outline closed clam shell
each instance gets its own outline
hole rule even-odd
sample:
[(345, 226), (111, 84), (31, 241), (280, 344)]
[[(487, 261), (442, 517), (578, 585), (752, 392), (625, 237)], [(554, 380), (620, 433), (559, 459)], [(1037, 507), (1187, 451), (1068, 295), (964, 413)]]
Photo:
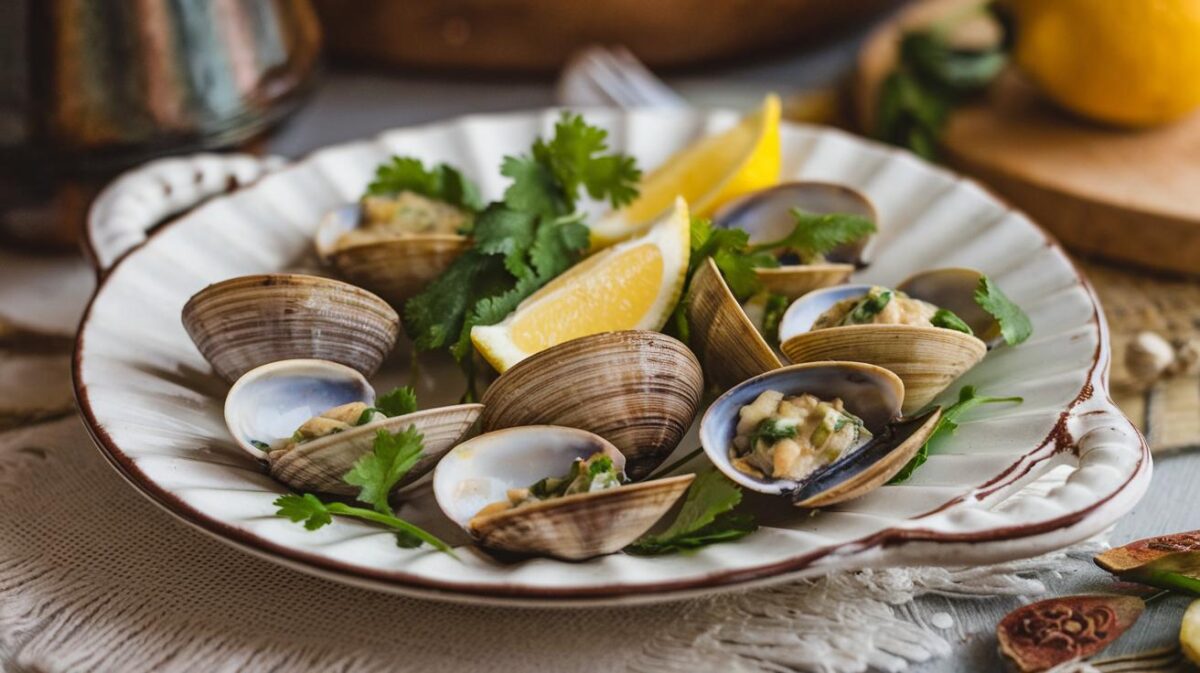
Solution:
[(690, 350), (677, 340), (657, 332), (633, 330), (597, 334), (571, 340), (526, 358), (494, 380), (483, 396), (482, 426), (485, 431), (528, 425), (551, 424), (588, 430), (613, 443), (627, 458), (626, 472), (631, 479), (643, 478), (668, 457), (691, 425), (699, 404), (704, 384), (700, 364)]
[(338, 246), (337, 239), (358, 226), (360, 210), (356, 203), (338, 208), (327, 214), (319, 227), (316, 239), (316, 248), (321, 259), (332, 265), (339, 275), (353, 283), (375, 293), (399, 310), (407, 300), (421, 292), (471, 246), (470, 239), (454, 234), (416, 234)]
[(376, 433), (381, 430), (394, 434), (413, 426), (423, 435), (423, 455), (398, 484), (398, 488), (411, 483), (426, 473), (470, 430), (483, 408), (482, 404), (462, 404), (424, 410), (371, 423), (307, 442), (288, 450), (271, 451), (268, 455), (270, 473), (276, 479), (296, 490), (353, 496), (358, 493), (358, 487), (346, 483), (343, 478), (359, 458), (372, 452)]
[(987, 345), (977, 337), (949, 329), (908, 325), (863, 324), (811, 330), (812, 325), (818, 316), (840, 300), (863, 295), (871, 288), (867, 285), (848, 285), (817, 290), (797, 300), (789, 307), (780, 324), (781, 350), (790, 362), (799, 363), (833, 360), (864, 362), (889, 369), (903, 380), (906, 392), (903, 413), (912, 413), (926, 406), (960, 376), (980, 362), (987, 353)]
[[(860, 497), (884, 484), (904, 467), (936, 427), (941, 410), (935, 410), (916, 418), (906, 419), (899, 416), (905, 397), (905, 386), (897, 375), (884, 368), (860, 362), (830, 361), (788, 366), (750, 379), (729, 390), (712, 404), (701, 422), (700, 437), (702, 445), (711, 462), (733, 481), (753, 491), (789, 496), (800, 507), (822, 507)], [(775, 479), (747, 474), (734, 467), (730, 453), (742, 407), (751, 403), (766, 390), (775, 390), (789, 396), (807, 393), (824, 400), (841, 399), (847, 411), (859, 417), (873, 438), (801, 480)]]
[(642, 482), (595, 492), (569, 495), (477, 518), (476, 514), (487, 504), (505, 500), (509, 489), (527, 487), (545, 477), (565, 475), (575, 459), (585, 459), (598, 451), (610, 456), (619, 470), (625, 460), (615, 446), (597, 435), (577, 429), (555, 426), (525, 426), (488, 433), (464, 442), (450, 451), (435, 469), (433, 489), (441, 510), (487, 548), (577, 561), (622, 550), (649, 530), (685, 492), (695, 475), (687, 475)]
[[(795, 219), (790, 211), (794, 208), (817, 214), (840, 213), (857, 215), (878, 224), (877, 214), (873, 205), (865, 195), (847, 186), (817, 181), (797, 181), (783, 183), (743, 197), (723, 207), (714, 217), (714, 225), (724, 228), (739, 228), (748, 232), (752, 245), (779, 240), (791, 233), (795, 226)], [(813, 290), (846, 282), (862, 261), (862, 253), (868, 238), (839, 247), (827, 254), (825, 262), (812, 264), (787, 264), (774, 268), (759, 268), (754, 271), (766, 291), (793, 299)]]
[(694, 275), (686, 297), (688, 322), (690, 327), (690, 341), (698, 356), (705, 372), (711, 381), (722, 388), (727, 388), (749, 378), (780, 367), (782, 363), (751, 321), (732, 293), (714, 262), (709, 258), (704, 261)]
[(386, 302), (366, 290), (340, 281), (301, 274), (262, 274), (238, 277), (210, 285), (193, 296), (184, 307), (182, 315), (184, 327), (201, 353), (221, 376), (231, 383), (256, 366), (281, 360), (303, 358), (328, 360), (346, 365), (368, 376), (374, 373), (394, 346), (400, 331), (399, 316)]

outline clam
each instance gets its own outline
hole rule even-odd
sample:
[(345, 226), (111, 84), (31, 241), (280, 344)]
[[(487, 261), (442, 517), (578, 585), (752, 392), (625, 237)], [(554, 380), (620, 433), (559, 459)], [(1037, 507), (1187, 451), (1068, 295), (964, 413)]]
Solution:
[[(780, 240), (791, 233), (796, 224), (790, 210), (797, 208), (816, 214), (843, 213), (857, 215), (877, 223), (876, 211), (870, 201), (860, 192), (845, 186), (813, 181), (783, 183), (751, 194), (726, 205), (714, 215), (714, 225), (723, 228), (739, 228), (749, 232), (751, 244)], [(808, 264), (786, 262), (777, 268), (760, 268), (755, 271), (766, 291), (794, 299), (812, 290), (846, 282), (855, 269), (862, 265), (862, 254), (867, 238), (834, 250), (826, 255), (824, 260)]]
[(818, 317), (840, 302), (864, 296), (873, 288), (868, 285), (843, 285), (814, 291), (798, 299), (788, 308), (780, 323), (781, 350), (792, 363), (831, 360), (849, 360), (874, 364), (891, 370), (903, 380), (907, 393), (903, 412), (910, 413), (927, 405), (956, 379), (983, 359), (989, 346), (978, 334), (995, 342), (1001, 332), (995, 320), (974, 303), (973, 293), (981, 275), (966, 269), (946, 269), (921, 273), (896, 287), (913, 298), (953, 311), (970, 327), (974, 335), (946, 328), (908, 324), (859, 324), (813, 329)]
[(745, 312), (729, 288), (713, 260), (709, 258), (704, 261), (694, 275), (688, 290), (687, 316), (691, 331), (690, 341), (698, 356), (705, 372), (712, 382), (725, 389), (746, 379), (780, 367), (782, 363)]
[(358, 203), (341, 206), (327, 213), (319, 226), (315, 241), (318, 256), (349, 281), (375, 293), (398, 309), (409, 299), (422, 291), (448, 268), (453, 261), (470, 247), (470, 240), (463, 235), (444, 233), (428, 233), (367, 237), (349, 241), (342, 239), (347, 234), (360, 228), (363, 208)]
[(234, 278), (208, 286), (190, 298), (181, 313), (184, 327), (199, 350), (220, 376), (231, 383), (259, 365), (286, 359), (322, 359), (344, 364), (367, 376), (373, 374), (393, 348), (400, 331), (399, 316), (386, 302), (366, 290), (337, 280), (298, 274), (262, 274)]
[(627, 476), (636, 480), (648, 474), (671, 454), (689, 428), (695, 416), (702, 395), (703, 375), (699, 362), (684, 343), (653, 331), (632, 330), (596, 334), (570, 340), (526, 358), (506, 371), (490, 385), (483, 396), (482, 426), (485, 432), (519, 426), (549, 424), (583, 429), (604, 437), (625, 455)]
[(293, 489), (343, 495), (355, 495), (359, 489), (343, 482), (343, 477), (359, 458), (371, 452), (377, 431), (382, 430), (394, 433), (413, 426), (424, 436), (424, 450), (421, 458), (397, 486), (404, 486), (430, 470), (440, 457), (464, 436), (478, 418), (482, 405), (466, 404), (430, 409), (356, 425), (298, 444), (290, 441), (297, 428), (329, 410), (353, 403), (374, 404), (375, 392), (361, 373), (349, 367), (328, 361), (311, 359), (293, 359), (263, 365), (248, 372), (234, 384), (226, 398), (224, 412), (227, 426), (237, 445), (257, 459), (267, 461), (271, 475)]
[[(702, 419), (700, 430), (701, 443), (711, 462), (732, 480), (753, 491), (789, 496), (798, 507), (823, 507), (859, 497), (884, 484), (903, 468), (935, 429), (941, 411), (937, 409), (913, 418), (900, 417), (906, 388), (898, 376), (883, 368), (858, 362), (820, 362), (785, 367), (750, 379), (732, 388), (712, 404)], [(844, 411), (861, 422), (861, 439), (848, 444), (829, 463), (818, 464), (805, 474), (790, 478), (779, 478), (749, 473), (738, 468), (731, 453), (743, 407), (753, 404), (766, 391), (776, 391), (786, 396), (811, 395), (826, 402), (840, 399)]]
[(511, 489), (525, 489), (542, 479), (567, 474), (574, 462), (601, 453), (609, 457), (618, 471), (625, 467), (625, 457), (613, 444), (594, 434), (578, 429), (554, 426), (524, 426), (480, 435), (455, 447), (436, 466), (433, 481), (434, 493), (440, 509), (484, 547), (522, 554), (548, 556), (568, 560), (581, 560), (622, 550), (650, 529), (677, 502), (695, 477), (691, 474), (560, 496), (489, 513), (480, 513), (487, 505), (508, 500)]

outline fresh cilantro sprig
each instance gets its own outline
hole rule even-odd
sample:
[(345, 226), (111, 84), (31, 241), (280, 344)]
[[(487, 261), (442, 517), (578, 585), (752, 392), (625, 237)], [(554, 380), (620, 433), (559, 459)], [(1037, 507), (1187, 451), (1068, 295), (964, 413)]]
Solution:
[(415, 391), (410, 386), (396, 387), (388, 393), (376, 399), (375, 406), (364, 409), (355, 425), (363, 425), (370, 422), (378, 413), (390, 418), (409, 414), (414, 412), (418, 409)]
[(841, 246), (856, 242), (875, 232), (876, 228), (874, 222), (862, 216), (845, 213), (831, 213), (821, 214), (811, 213), (798, 208), (792, 208), (791, 213), (796, 222), (792, 231), (782, 239), (750, 246), (751, 253), (778, 250), (790, 250), (799, 255), (807, 264), (817, 260)]
[[(951, 110), (966, 99), (987, 87), (1001, 71), (1007, 61), (1008, 44), (1003, 42), (980, 49), (960, 49), (951, 45), (947, 35), (952, 25), (940, 25), (905, 33), (900, 42), (897, 66), (881, 85), (877, 112), (875, 135), (884, 141), (907, 148), (928, 159), (936, 159), (938, 142)], [(992, 3), (981, 3), (980, 8), (986, 7), (1005, 25), (1004, 17)], [(969, 14), (954, 19), (968, 18)]]
[(423, 529), (395, 516), (388, 500), (390, 492), (420, 459), (423, 449), (423, 436), (413, 425), (394, 434), (382, 429), (377, 432), (371, 452), (358, 459), (342, 479), (348, 484), (359, 487), (358, 501), (370, 505), (371, 509), (357, 507), (340, 502), (325, 502), (312, 493), (283, 495), (274, 501), (277, 515), (295, 522), (302, 522), (307, 530), (316, 530), (331, 523), (333, 516), (345, 516), (373, 522), (391, 529), (395, 536), (397, 545), (403, 548), (415, 548), (427, 543), (439, 551), (455, 556), (449, 545)]
[(608, 201), (614, 208), (627, 204), (637, 195), (636, 186), (641, 174), (631, 156), (608, 152), (607, 131), (587, 124), (579, 114), (563, 113), (550, 140), (537, 139), (528, 154), (505, 157), (499, 172), (512, 180), (501, 201), (491, 203), (476, 217), (473, 247), (461, 256), (421, 294), (408, 301), (404, 313), (404, 327), (420, 351), (448, 348), (460, 362), (470, 367), (470, 331), (474, 326), (499, 323), (524, 299), (578, 261), (589, 244), (588, 231), (577, 208), (584, 192), (593, 199)]
[(1010, 345), (1016, 345), (1028, 339), (1031, 335), (1033, 330), (1031, 321), (1022, 309), (1009, 299), (989, 277), (982, 276), (973, 296), (977, 304), (996, 319), (1000, 327), (1002, 336), (1005, 342)]
[(1018, 396), (1002, 397), (993, 397), (978, 395), (975, 386), (965, 386), (960, 389), (957, 402), (945, 408), (933, 431), (926, 442), (921, 446), (917, 453), (888, 483), (898, 484), (908, 480), (916, 470), (927, 461), (930, 452), (936, 445), (946, 441), (952, 436), (958, 427), (958, 419), (968, 412), (982, 405), (988, 404), (1009, 403), (1021, 404), (1024, 398)]
[(758, 529), (751, 515), (735, 513), (731, 511), (742, 501), (742, 491), (717, 470), (713, 469), (699, 475), (689, 488), (686, 498), (678, 515), (669, 527), (660, 534), (644, 536), (625, 549), (628, 553), (639, 555), (658, 555), (691, 550), (711, 544), (736, 540)]
[(477, 187), (457, 169), (441, 162), (427, 169), (421, 161), (415, 158), (394, 156), (376, 169), (374, 178), (367, 188), (366, 196), (393, 196), (405, 190), (450, 204), (474, 213), (482, 209), (483, 204)]

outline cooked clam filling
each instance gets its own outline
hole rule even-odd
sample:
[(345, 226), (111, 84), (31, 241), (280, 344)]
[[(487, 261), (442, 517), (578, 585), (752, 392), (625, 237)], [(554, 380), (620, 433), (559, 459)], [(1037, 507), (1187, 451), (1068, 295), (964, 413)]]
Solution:
[(486, 505), (471, 520), (472, 527), (481, 518), (526, 505), (575, 494), (596, 492), (621, 486), (623, 476), (614, 464), (611, 458), (603, 453), (598, 452), (585, 459), (576, 459), (567, 474), (561, 477), (547, 477), (526, 488), (509, 489), (506, 494), (507, 499)]
[(932, 320), (939, 311), (938, 307), (923, 301), (911, 298), (899, 291), (876, 286), (871, 288), (865, 295), (840, 301), (821, 314), (813, 324), (812, 330), (842, 326), (865, 324), (880, 324), (911, 325), (927, 327), (934, 326)]
[(280, 449), (288, 450), (298, 445), (331, 435), (387, 417), (386, 415), (362, 402), (353, 402), (329, 409), (303, 423)]
[(845, 410), (841, 399), (826, 401), (810, 394), (787, 396), (776, 390), (766, 390), (751, 403), (742, 407), (730, 456), (733, 466), (741, 472), (759, 478), (799, 480), (821, 467), (830, 464), (846, 452), (871, 436), (861, 420)]
[(360, 227), (344, 234), (338, 239), (337, 246), (342, 247), (418, 234), (458, 234), (470, 225), (471, 217), (466, 211), (447, 203), (422, 196), (413, 192), (404, 191), (394, 196), (367, 196), (362, 199), (361, 204), (363, 220)]

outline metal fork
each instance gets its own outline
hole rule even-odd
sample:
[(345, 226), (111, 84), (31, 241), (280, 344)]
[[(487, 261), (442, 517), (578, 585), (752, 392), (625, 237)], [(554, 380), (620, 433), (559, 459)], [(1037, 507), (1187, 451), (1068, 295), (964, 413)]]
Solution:
[(620, 46), (609, 47), (595, 46), (582, 50), (569, 61), (558, 83), (558, 99), (562, 104), (574, 106), (614, 106), (624, 108), (649, 107), (664, 107), (675, 108), (688, 107), (688, 102), (656, 76), (627, 49)]

